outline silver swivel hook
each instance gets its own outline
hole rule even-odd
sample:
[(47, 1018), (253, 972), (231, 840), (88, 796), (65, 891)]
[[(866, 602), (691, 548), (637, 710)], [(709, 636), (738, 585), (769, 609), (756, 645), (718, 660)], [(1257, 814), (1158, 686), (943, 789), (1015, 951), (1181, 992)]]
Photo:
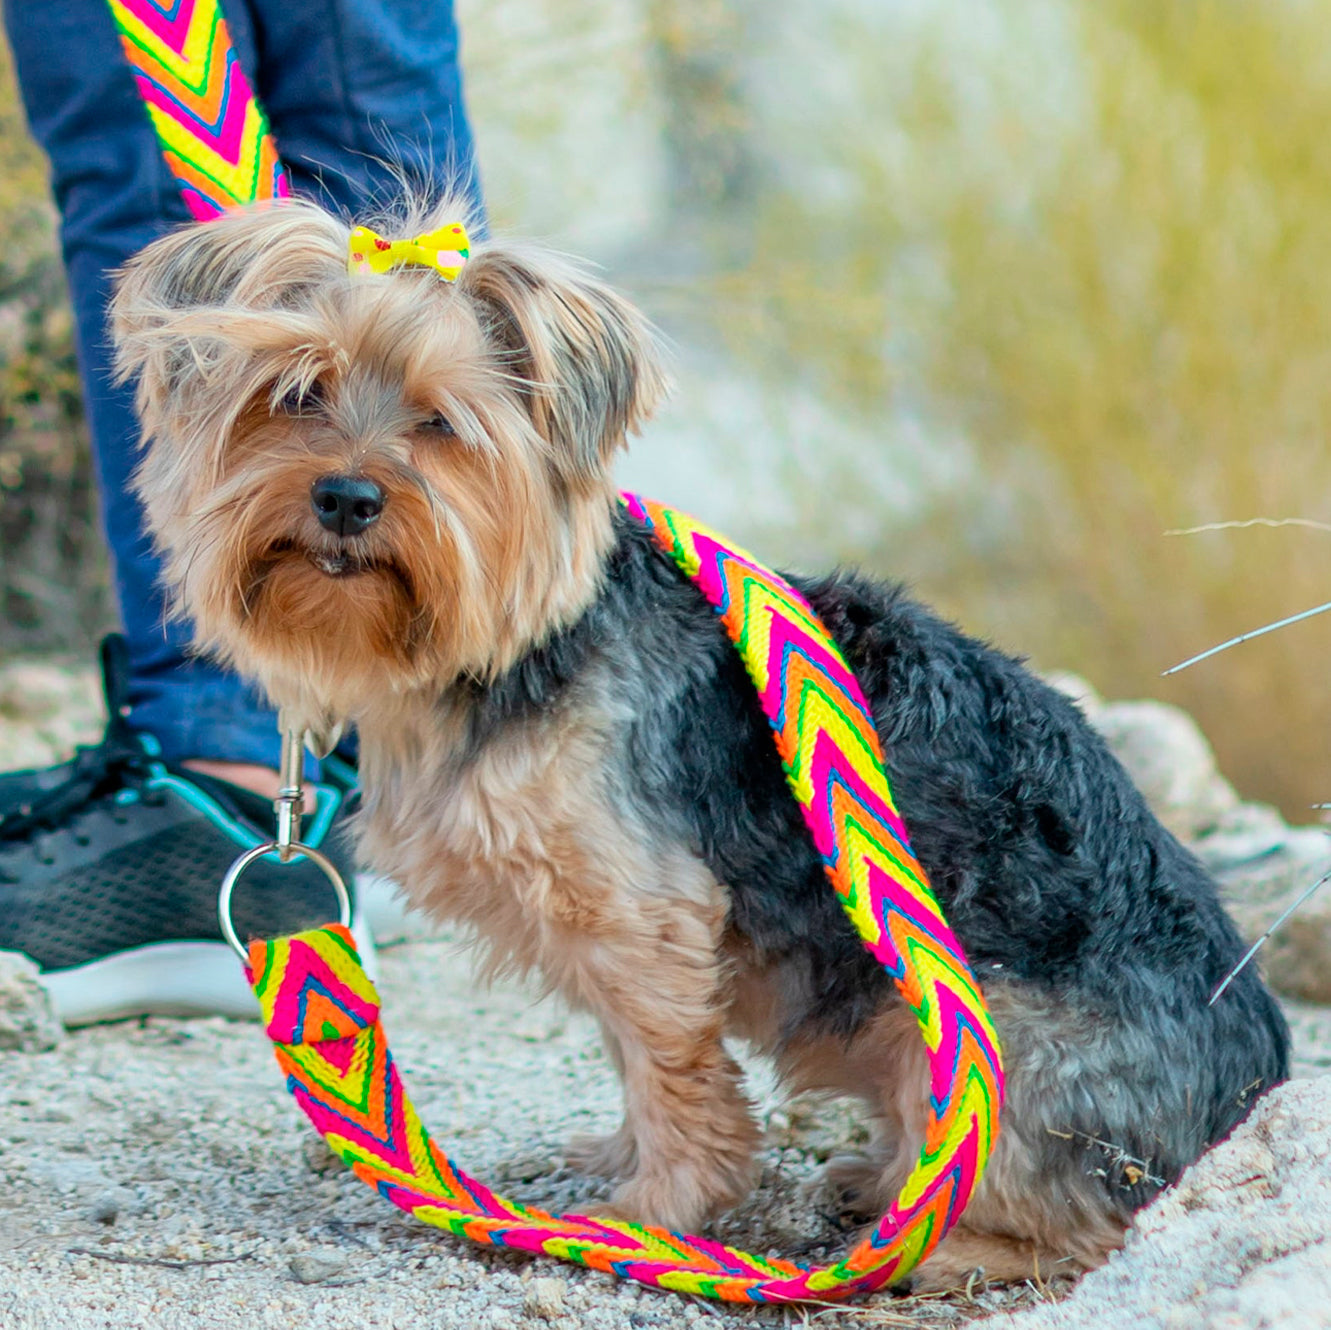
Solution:
[(276, 817), (276, 843), (280, 861), (285, 864), (293, 857), (293, 844), (299, 845), (303, 807), (303, 747), (287, 720), (285, 709), (279, 711), (278, 724), (282, 737), (280, 764), (280, 787), (273, 804)]
[(277, 717), (282, 738), (279, 791), (273, 803), (276, 820), (276, 839), (254, 847), (237, 857), (225, 874), (219, 891), (218, 916), (222, 936), (244, 964), (249, 962), (248, 952), (236, 932), (231, 916), (231, 900), (235, 884), (252, 863), (276, 851), (279, 862), (286, 865), (303, 856), (311, 860), (327, 877), (337, 897), (340, 925), (350, 926), (351, 902), (346, 885), (339, 871), (322, 852), (301, 842), (301, 822), (303, 810), (303, 734), (297, 731), (284, 708)]

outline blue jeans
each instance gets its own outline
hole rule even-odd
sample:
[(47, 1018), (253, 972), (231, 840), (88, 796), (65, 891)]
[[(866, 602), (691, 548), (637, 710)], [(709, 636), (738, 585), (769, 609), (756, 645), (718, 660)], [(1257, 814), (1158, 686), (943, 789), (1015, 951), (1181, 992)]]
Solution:
[[(128, 481), (136, 461), (138, 434), (131, 388), (112, 384), (105, 314), (114, 270), (141, 247), (189, 217), (136, 90), (105, 0), (4, 0), (4, 14), (31, 131), (49, 157), (76, 326), (76, 343), (121, 616), (131, 653), (131, 724), (154, 734), (171, 763), (191, 757), (276, 764), (278, 742), (273, 715), (242, 680), (188, 654), (189, 626), (166, 622), (158, 565)], [(397, 185), (390, 163), (421, 184), (458, 181), (477, 193), (470, 131), (463, 104), (452, 0), (224, 0), (224, 14), (239, 58), (259, 96), (296, 191), (350, 215), (392, 198)]]

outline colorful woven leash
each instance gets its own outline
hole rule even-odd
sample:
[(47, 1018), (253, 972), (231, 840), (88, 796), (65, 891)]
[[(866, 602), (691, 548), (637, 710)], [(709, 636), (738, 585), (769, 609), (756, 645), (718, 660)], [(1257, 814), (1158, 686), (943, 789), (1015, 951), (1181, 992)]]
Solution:
[[(790, 784), (849, 919), (917, 1017), (931, 1067), (928, 1118), (919, 1162), (873, 1233), (836, 1264), (814, 1267), (751, 1255), (710, 1240), (610, 1219), (554, 1215), (506, 1200), (458, 1169), (430, 1137), (403, 1090), (380, 1020), (378, 999), (345, 926), (337, 925), (250, 946), (248, 972), (289, 1088), (317, 1129), (358, 1176), (407, 1213), (480, 1243), (553, 1256), (668, 1289), (736, 1302), (767, 1303), (843, 1298), (894, 1282), (927, 1257), (961, 1214), (979, 1182), (997, 1132), (1003, 1085), (998, 1041), (978, 987), (915, 858), (890, 793), (869, 708), (846, 663), (807, 602), (782, 578), (679, 512), (625, 494), (624, 503), (716, 609), (756, 686)], [(233, 206), (284, 197), (290, 188), (264, 115), (236, 58), (216, 0), (108, 0), (169, 167), (194, 218), (204, 221)], [(467, 241), (426, 236), (403, 261), (431, 263), (445, 278), (456, 274), (444, 260), (465, 262)]]
[(232, 207), (290, 195), (289, 181), (262, 110), (238, 60), (216, 0), (109, 0), (110, 8), (167, 163), (195, 220), (207, 220)]
[(918, 1163), (894, 1203), (870, 1236), (839, 1262), (818, 1268), (757, 1256), (709, 1240), (616, 1220), (576, 1215), (556, 1216), (503, 1198), (460, 1170), (431, 1138), (404, 1092), (381, 1024), (378, 998), (345, 927), (335, 926), (250, 946), (249, 974), (289, 1089), (331, 1148), (367, 1183), (404, 1211), (475, 1242), (553, 1256), (662, 1288), (736, 1302), (763, 1303), (842, 1298), (893, 1283), (928, 1256), (963, 1211), (982, 1175), (996, 1135), (1003, 1083), (998, 1041), (977, 985), (931, 891), (892, 801), (870, 712), (854, 677), (810, 606), (786, 581), (677, 511), (625, 494), (625, 504), (717, 609), (757, 688), (792, 789), (848, 916), (867, 947), (886, 967), (917, 1019), (928, 1053), (931, 1089), (925, 1138)]

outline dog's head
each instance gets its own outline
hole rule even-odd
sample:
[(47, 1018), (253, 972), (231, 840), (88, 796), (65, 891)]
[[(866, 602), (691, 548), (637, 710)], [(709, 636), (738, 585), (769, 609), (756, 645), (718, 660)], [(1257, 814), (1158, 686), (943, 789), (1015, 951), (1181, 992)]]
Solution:
[[(311, 205), (296, 202), (232, 214), (176, 232), (146, 248), (122, 273), (112, 311), (120, 373), (136, 377), (147, 452), (135, 478), (176, 609), (193, 620), (199, 645), (264, 683), (276, 700), (353, 716), (378, 695), (495, 674), (589, 602), (610, 536), (612, 456), (657, 401), (663, 384), (650, 332), (635, 308), (575, 266), (544, 252), (495, 241), (479, 243), (452, 283), (424, 266), (348, 275), (349, 227)], [(447, 203), (428, 216), (400, 224), (396, 234), (416, 234), (465, 217)]]

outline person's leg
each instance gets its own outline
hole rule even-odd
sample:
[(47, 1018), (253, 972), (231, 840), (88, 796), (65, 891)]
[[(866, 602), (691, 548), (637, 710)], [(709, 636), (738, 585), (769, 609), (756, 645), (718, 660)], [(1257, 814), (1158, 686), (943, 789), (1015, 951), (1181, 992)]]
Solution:
[[(273, 716), (240, 680), (188, 655), (189, 625), (167, 622), (158, 579), (159, 568), (128, 481), (138, 456), (132, 387), (111, 382), (105, 314), (113, 272), (143, 245), (189, 216), (166, 167), (104, 0), (6, 0), (5, 17), (30, 126), (49, 156), (76, 325), (76, 341), (121, 615), (130, 647), (130, 724), (154, 734), (168, 763), (207, 758), (212, 774), (224, 774), (217, 762), (246, 764), (245, 784), (264, 783), (262, 770), (276, 764), (277, 740)], [(224, 10), (239, 59), (251, 77), (297, 189), (351, 214), (390, 200), (401, 176), (426, 189), (460, 181), (478, 198), (470, 130), (462, 101), (457, 32), (451, 0), (233, 0)]]
[[(5, 15), (32, 129), (50, 155), (106, 527), (129, 644), (127, 653), (107, 641), (107, 693), (113, 715), (104, 743), (58, 768), (0, 775), (0, 948), (24, 951), (37, 960), (62, 1014), (69, 1023), (146, 1012), (218, 1011), (253, 1015), (253, 1001), (216, 929), (216, 885), (235, 852), (272, 836), (270, 805), (250, 792), (273, 780), (277, 741), (273, 720), (239, 681), (186, 655), (187, 627), (165, 625), (155, 560), (128, 484), (137, 453), (131, 392), (111, 384), (104, 315), (114, 267), (187, 215), (141, 104), (104, 0), (4, 0)], [(239, 58), (269, 106), (280, 151), (290, 156), (296, 185), (347, 211), (362, 211), (392, 194), (394, 174), (380, 157), (404, 166), (417, 181), (441, 183), (444, 168), (470, 180), (470, 138), (460, 104), (451, 3), (372, 0), (227, 0)], [(252, 886), (236, 917), (242, 936), (291, 932), (328, 918), (328, 885), (305, 859)], [(341, 791), (325, 786), (304, 838), (313, 846), (336, 840)], [(153, 731), (163, 747), (156, 755), (141, 732)]]
[(458, 35), (452, 0), (242, 0), (230, 0), (226, 8), (242, 61), (256, 73), (255, 87), (297, 191), (352, 216), (392, 202), (404, 184), (433, 193), (448, 185), (464, 187), (479, 207), (480, 195), (470, 127), (463, 100)]
[(114, 270), (146, 243), (189, 217), (174, 181), (169, 175), (104, 0), (5, 0), (5, 18), (29, 125), (50, 159), (53, 190), (61, 218), (61, 240), (75, 318), (75, 336), (100, 492), (104, 529), (112, 557), (119, 608), (130, 650), (131, 725), (154, 734), (168, 762), (207, 758), (275, 766), (278, 740), (273, 719), (241, 681), (186, 655), (189, 625), (166, 622), (156, 560), (128, 481), (137, 459), (138, 427), (133, 410), (133, 386), (115, 386), (111, 380), (106, 311)]

